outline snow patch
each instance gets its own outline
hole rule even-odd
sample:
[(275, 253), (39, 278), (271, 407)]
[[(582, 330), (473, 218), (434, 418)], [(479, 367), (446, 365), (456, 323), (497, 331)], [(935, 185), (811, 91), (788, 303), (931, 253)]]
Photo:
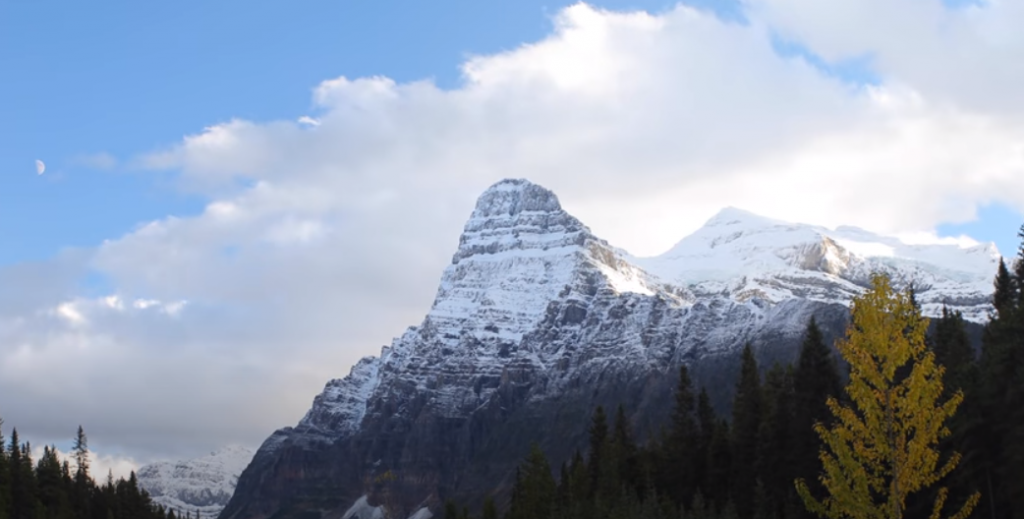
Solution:
[(369, 504), (367, 495), (362, 495), (345, 513), (341, 519), (384, 519), (385, 514), (382, 507), (374, 507)]

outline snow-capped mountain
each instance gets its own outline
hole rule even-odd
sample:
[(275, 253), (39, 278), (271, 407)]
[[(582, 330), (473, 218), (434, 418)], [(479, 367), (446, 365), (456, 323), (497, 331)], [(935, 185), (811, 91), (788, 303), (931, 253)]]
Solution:
[(228, 502), (234, 492), (238, 477), (253, 458), (254, 451), (248, 448), (239, 446), (229, 446), (202, 457), (176, 462), (159, 462), (144, 466), (138, 470), (137, 475), (140, 486), (148, 492), (155, 502), (169, 509), (190, 513), (194, 516), (199, 513), (201, 517), (214, 518), (218, 516)]
[[(745, 342), (752, 343), (762, 359), (790, 360), (808, 319), (813, 315), (834, 335), (844, 327), (849, 299), (866, 285), (870, 271), (887, 271), (897, 283), (913, 283), (926, 312), (935, 314), (944, 303), (978, 322), (985, 317), (998, 257), (995, 246), (917, 245), (851, 228), (830, 229), (776, 221), (728, 208), (666, 253), (656, 258), (635, 258), (593, 235), (587, 227), (562, 209), (555, 194), (526, 180), (505, 180), (484, 191), (466, 225), (451, 263), (443, 272), (435, 301), (421, 324), (408, 329), (378, 356), (362, 359), (345, 378), (330, 381), (298, 425), (279, 430), (267, 439), (239, 480), (238, 490), (222, 516), (226, 518), (268, 517), (278, 512), (317, 511), (339, 515), (370, 494), (365, 504), (391, 498), (406, 513), (433, 507), (449, 496), (471, 503), (486, 493), (507, 488), (515, 465), (535, 440), (559, 462), (582, 443), (588, 415), (595, 405), (626, 404), (639, 431), (653, 430), (668, 413), (675, 369), (686, 362), (719, 403), (728, 401), (736, 354)], [(395, 478), (384, 485), (375, 479), (389, 470)]]
[(682, 240), (666, 253), (653, 258), (631, 258), (634, 263), (671, 284), (686, 287), (700, 295), (726, 292), (739, 302), (756, 296), (773, 304), (793, 297), (846, 304), (869, 283), (871, 272), (885, 272), (899, 285), (913, 283), (924, 313), (938, 316), (943, 305), (959, 308), (968, 320), (983, 322), (987, 317), (993, 276), (1000, 256), (994, 243), (965, 246), (948, 244), (908, 244), (898, 238), (879, 235), (854, 227), (840, 227), (836, 229), (777, 221), (734, 208), (726, 208), (711, 219), (698, 231)]

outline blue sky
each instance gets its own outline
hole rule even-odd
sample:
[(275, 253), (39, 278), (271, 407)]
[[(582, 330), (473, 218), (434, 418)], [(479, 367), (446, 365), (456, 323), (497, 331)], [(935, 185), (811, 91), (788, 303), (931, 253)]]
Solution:
[[(499, 52), (542, 37), (550, 30), (550, 15), (572, 2), (518, 2), (307, 1), (299, 8), (271, 1), (231, 1), (135, 2), (126, 0), (95, 3), (8, 0), (0, 3), (0, 60), (6, 72), (0, 87), (0, 199), (0, 264), (46, 260), (65, 247), (90, 247), (130, 231), (135, 225), (171, 214), (188, 215), (200, 211), (207, 198), (180, 188), (173, 172), (143, 171), (131, 160), (209, 125), (236, 118), (255, 120), (289, 119), (310, 110), (309, 91), (321, 80), (342, 75), (350, 78), (383, 75), (401, 82), (432, 78), (439, 86), (452, 87), (460, 82), (459, 67), (467, 55)], [(976, 221), (938, 226), (943, 235), (967, 233), (979, 240), (996, 242), (1004, 254), (1014, 254), (1021, 213), (995, 203), (980, 212)], [(830, 65), (797, 44), (780, 39), (777, 46), (782, 54), (800, 55), (850, 82), (876, 82), (866, 57)], [(642, 9), (661, 13), (674, 2), (608, 0), (593, 3), (611, 9)], [(713, 10), (728, 19), (741, 18), (738, 5), (730, 1), (696, 0), (691, 5)], [(45, 177), (34, 176), (34, 159), (47, 162)], [(117, 160), (97, 165), (100, 153)]]
[[(28, 395), (20, 408), (0, 399), (0, 414), (40, 441), (64, 441), (79, 421), (96, 434), (96, 446), (140, 460), (199, 453), (229, 442), (259, 443), (272, 428), (295, 423), (326, 380), (345, 374), (351, 364), (424, 317), (476, 195), (500, 177), (528, 177), (558, 192), (564, 205), (602, 237), (641, 256), (665, 250), (725, 205), (785, 220), (893, 231), (927, 231), (994, 242), (1005, 255), (1015, 255), (1024, 202), (1024, 71), (1010, 57), (1024, 54), (1018, 30), (1024, 15), (1003, 5), (927, 0), (829, 0), (846, 9), (840, 17), (814, 0), (693, 0), (694, 12), (667, 1), (594, 1), (595, 9), (565, 1), (326, 1), (182, 0), (177, 2), (0, 0), (0, 394)], [(30, 367), (45, 366), (62, 385), (41, 385)], [(41, 402), (54, 411), (52, 419), (32, 412)], [(37, 158), (48, 164), (44, 176), (34, 173)]]
[[(0, 91), (0, 201), (0, 264), (45, 260), (64, 247), (90, 247), (131, 230), (136, 224), (173, 214), (184, 215), (199, 212), (206, 199), (179, 189), (172, 173), (143, 172), (130, 160), (207, 126), (236, 118), (256, 120), (291, 119), (310, 110), (310, 89), (326, 78), (382, 75), (404, 82), (432, 77), (440, 86), (455, 86), (460, 80), (458, 68), (468, 54), (485, 54), (514, 48), (524, 42), (539, 39), (550, 31), (549, 16), (571, 2), (486, 2), (459, 0), (441, 2), (309, 0), (297, 5), (265, 0), (150, 2), (119, 0), (90, 3), (45, 0), (28, 2), (0, 1), (0, 59), (5, 71)], [(662, 10), (674, 4), (663, 1), (609, 1), (594, 3), (603, 7)], [(105, 171), (88, 159), (107, 153), (119, 162)], [(39, 158), (48, 164), (44, 178), (35, 177), (33, 161)]]

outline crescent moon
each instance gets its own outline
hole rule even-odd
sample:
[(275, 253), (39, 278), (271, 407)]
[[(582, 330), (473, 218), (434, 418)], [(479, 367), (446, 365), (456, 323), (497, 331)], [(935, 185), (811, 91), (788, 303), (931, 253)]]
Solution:
[(42, 175), (45, 171), (46, 166), (44, 162), (40, 160), (36, 160), (35, 162), (36, 170), (38, 175)]

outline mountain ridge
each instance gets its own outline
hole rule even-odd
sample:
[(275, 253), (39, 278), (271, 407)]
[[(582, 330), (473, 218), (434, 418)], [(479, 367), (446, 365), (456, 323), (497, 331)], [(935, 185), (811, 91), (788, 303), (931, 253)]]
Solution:
[[(807, 319), (814, 315), (835, 333), (841, 332), (849, 299), (866, 285), (866, 275), (877, 269), (888, 273), (899, 283), (915, 282), (925, 311), (934, 314), (946, 303), (977, 322), (987, 311), (996, 260), (985, 247), (917, 249), (862, 230), (835, 230), (768, 219), (729, 207), (663, 255), (653, 258), (634, 258), (597, 237), (580, 221), (563, 210), (555, 194), (524, 179), (501, 181), (482, 193), (461, 235), (457, 251), (443, 273), (434, 302), (420, 325), (410, 327), (375, 357), (361, 359), (345, 378), (330, 380), (298, 425), (277, 430), (265, 441), (240, 479), (238, 489), (221, 516), (227, 519), (307, 512), (340, 517), (356, 503), (398, 494), (401, 508), (410, 513), (437, 506), (443, 498), (457, 496), (468, 502), (485, 492), (506, 490), (511, 472), (532, 437), (564, 457), (583, 437), (578, 426), (595, 403), (629, 400), (637, 410), (631, 420), (651, 429), (666, 413), (674, 368), (689, 363), (703, 383), (713, 383), (731, 368), (731, 357), (746, 341), (756, 344), (763, 357), (790, 358)], [(920, 254), (948, 253), (942, 266), (921, 262)], [(538, 431), (546, 426), (566, 429), (558, 438), (543, 438)], [(399, 476), (386, 489), (375, 478), (388, 471)], [(730, 388), (715, 388), (721, 401)], [(326, 482), (338, 491), (329, 494), (321, 488)]]
[(248, 464), (254, 453), (252, 449), (238, 445), (229, 445), (201, 457), (173, 462), (169, 461), (160, 461), (143, 466), (137, 472), (138, 484), (149, 493), (154, 502), (178, 513), (187, 512), (194, 515), (198, 512), (203, 517), (217, 517), (233, 495), (237, 478)]

